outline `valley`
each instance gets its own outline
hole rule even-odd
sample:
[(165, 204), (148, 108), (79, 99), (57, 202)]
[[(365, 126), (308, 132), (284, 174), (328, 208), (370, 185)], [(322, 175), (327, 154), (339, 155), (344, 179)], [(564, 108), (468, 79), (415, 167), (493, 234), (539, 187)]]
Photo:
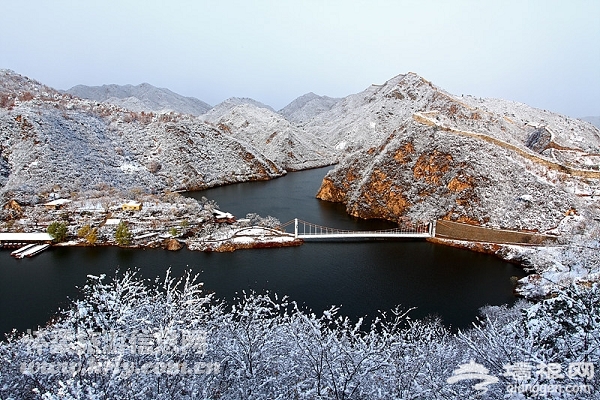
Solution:
[[(290, 172), (336, 164), (324, 178), (317, 198), (343, 204), (350, 216), (383, 219), (399, 224), (415, 224), (438, 220), (478, 227), (550, 235), (559, 239), (541, 246), (529, 247), (503, 243), (490, 243), (494, 255), (526, 266), (535, 276), (524, 279), (523, 288), (551, 272), (553, 281), (562, 284), (583, 279), (598, 280), (596, 268), (597, 256), (590, 254), (598, 247), (600, 178), (600, 131), (590, 123), (506, 100), (454, 96), (414, 73), (403, 74), (344, 98), (332, 98), (311, 93), (300, 97), (278, 112), (251, 98), (231, 98), (213, 107), (197, 99), (189, 98), (146, 84), (139, 85), (88, 87), (78, 86), (64, 93), (11, 71), (2, 70), (0, 77), (0, 134), (2, 141), (0, 164), (0, 193), (6, 206), (10, 200), (29, 207), (57, 198), (99, 198), (108, 191), (122, 201), (144, 195), (159, 198), (167, 193), (204, 189), (233, 183), (274, 179)], [(6, 208), (3, 215), (3, 230), (20, 225)], [(552, 284), (522, 294), (550, 293)], [(454, 245), (477, 248), (456, 238), (447, 238)], [(20, 229), (34, 229), (22, 224)]]

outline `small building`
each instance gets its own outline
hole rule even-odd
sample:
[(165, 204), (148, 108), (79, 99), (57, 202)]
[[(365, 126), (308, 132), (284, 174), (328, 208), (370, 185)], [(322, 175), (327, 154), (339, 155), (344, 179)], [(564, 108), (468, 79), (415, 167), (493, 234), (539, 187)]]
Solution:
[(119, 225), (121, 223), (121, 219), (109, 218), (107, 218), (104, 224), (106, 225), (113, 226)]
[(140, 211), (142, 208), (142, 203), (133, 201), (132, 201), (122, 204), (122, 210), (125, 211)]
[(55, 200), (54, 200), (44, 204), (44, 207), (49, 210), (57, 210), (61, 208), (66, 204), (70, 203), (72, 201), (68, 199), (57, 199)]

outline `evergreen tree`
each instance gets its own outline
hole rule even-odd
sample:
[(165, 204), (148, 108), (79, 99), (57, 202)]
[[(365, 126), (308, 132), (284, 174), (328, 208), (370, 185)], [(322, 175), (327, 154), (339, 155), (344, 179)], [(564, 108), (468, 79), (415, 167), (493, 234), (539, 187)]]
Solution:
[(124, 245), (128, 245), (130, 244), (132, 239), (132, 235), (128, 228), (127, 224), (124, 221), (120, 222), (116, 230), (115, 235), (115, 239), (118, 244), (122, 246)]
[(67, 234), (67, 227), (64, 223), (55, 221), (50, 224), (47, 229), (47, 233), (51, 235), (56, 242), (61, 242), (65, 240), (66, 240)]

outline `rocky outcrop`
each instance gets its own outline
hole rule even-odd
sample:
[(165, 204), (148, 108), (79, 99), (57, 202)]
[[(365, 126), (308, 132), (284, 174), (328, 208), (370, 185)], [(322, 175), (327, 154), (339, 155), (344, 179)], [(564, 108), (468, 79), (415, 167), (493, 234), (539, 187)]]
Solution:
[(182, 249), (183, 247), (184, 246), (175, 239), (170, 239), (166, 241), (165, 245), (164, 245), (166, 250), (173, 251), (177, 251)]
[(549, 148), (552, 141), (552, 137), (551, 132), (546, 129), (544, 126), (531, 132), (526, 141), (525, 145), (533, 151), (538, 153), (542, 153)]
[(441, 219), (493, 227), (544, 231), (557, 226), (568, 210), (588, 207), (582, 196), (598, 193), (600, 172), (595, 158), (600, 148), (600, 132), (589, 124), (515, 103), (498, 100), (485, 100), (452, 96), (413, 73), (396, 77), (380, 86), (373, 86), (361, 93), (344, 99), (334, 106), (330, 112), (319, 115), (309, 124), (331, 144), (346, 153), (340, 164), (325, 177), (317, 197), (324, 200), (345, 203), (348, 213), (361, 218), (381, 218), (397, 221), (427, 221)]

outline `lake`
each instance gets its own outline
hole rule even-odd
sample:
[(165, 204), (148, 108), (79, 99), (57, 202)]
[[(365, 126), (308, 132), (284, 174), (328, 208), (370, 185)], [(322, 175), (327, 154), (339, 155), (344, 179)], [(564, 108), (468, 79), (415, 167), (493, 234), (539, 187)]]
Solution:
[[(164, 277), (166, 269), (171, 268), (173, 275), (178, 276), (189, 270), (199, 273), (206, 289), (227, 300), (243, 290), (270, 291), (283, 295), (318, 313), (332, 305), (341, 306), (341, 313), (355, 319), (362, 316), (373, 317), (380, 310), (388, 310), (399, 304), (405, 308), (417, 307), (411, 314), (415, 319), (437, 314), (448, 327), (467, 328), (475, 319), (479, 308), (485, 305), (511, 304), (514, 300), (512, 276), (524, 277), (523, 269), (492, 256), (416, 240), (380, 240), (362, 241), (350, 240), (329, 242), (307, 242), (299, 247), (241, 250), (231, 253), (205, 253), (187, 251), (171, 252), (160, 249), (127, 249), (112, 247), (97, 247), (53, 248), (33, 258), (18, 260), (9, 256), (10, 250), (0, 250), (0, 332), (6, 332), (13, 328), (23, 331), (42, 325), (79, 294), (77, 287), (85, 285), (87, 274), (112, 276), (117, 269), (139, 269), (141, 275), (147, 278)], [(320, 201), (314, 197), (329, 167), (287, 174), (277, 180), (237, 184), (185, 194), (192, 197), (215, 199), (221, 209), (242, 218), (248, 213), (273, 216), (284, 222), (296, 218), (335, 228), (364, 230), (393, 228), (395, 224), (385, 221), (365, 221), (348, 216), (343, 205)]]

